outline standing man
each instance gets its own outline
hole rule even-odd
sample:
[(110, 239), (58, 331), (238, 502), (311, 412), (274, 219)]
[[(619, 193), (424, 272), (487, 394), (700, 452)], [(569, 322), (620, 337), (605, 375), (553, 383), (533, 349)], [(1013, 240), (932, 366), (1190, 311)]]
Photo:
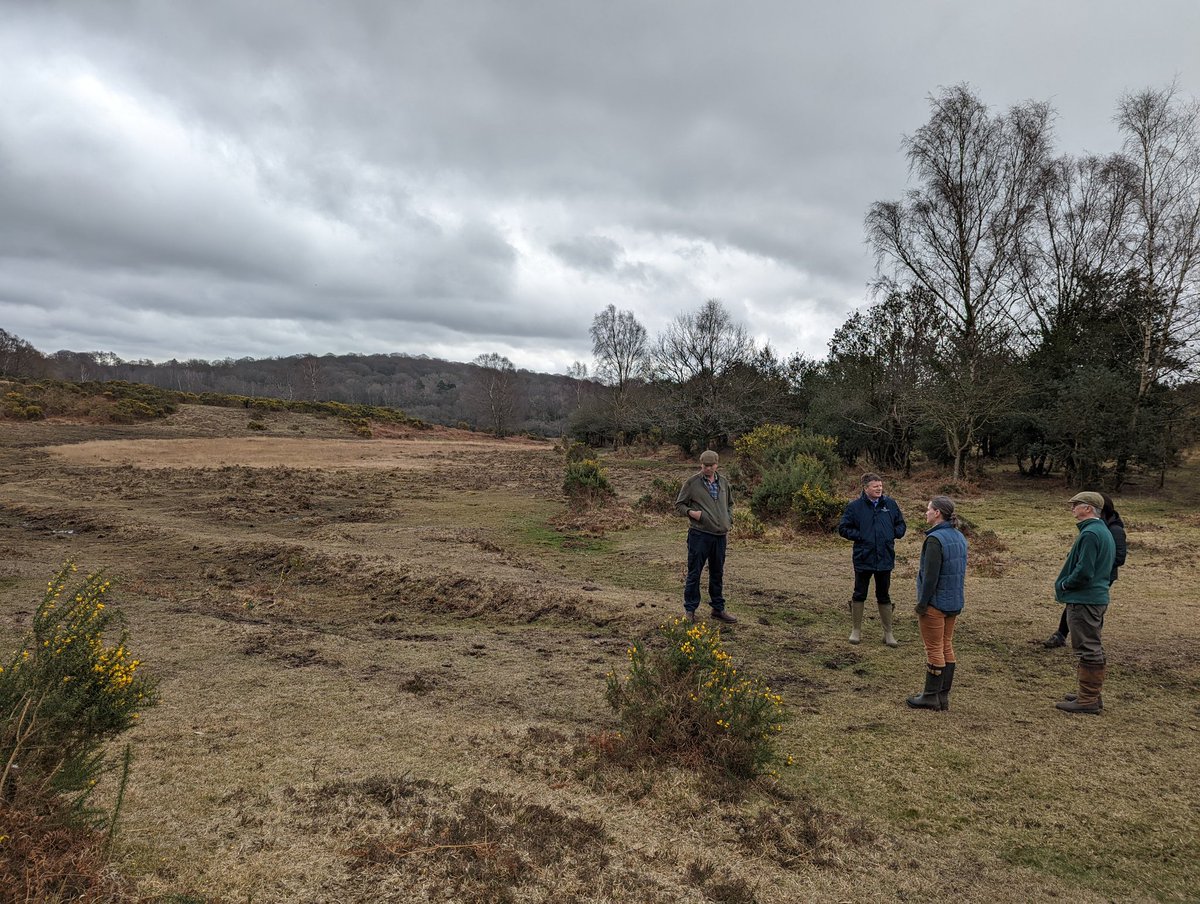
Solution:
[(882, 477), (873, 473), (866, 473), (861, 477), (862, 493), (847, 504), (837, 530), (843, 538), (853, 541), (854, 588), (850, 603), (852, 626), (849, 643), (860, 644), (862, 622), (869, 583), (874, 577), (876, 598), (881, 623), (884, 629), (884, 643), (890, 647), (899, 646), (892, 633), (894, 608), (890, 596), (890, 581), (895, 562), (894, 542), (906, 534), (906, 524), (898, 504), (890, 497), (884, 495)]
[(684, 482), (676, 501), (676, 512), (690, 521), (687, 539), (687, 575), (684, 591), (684, 606), (687, 620), (694, 622), (701, 599), (700, 586), (701, 573), (707, 563), (709, 571), (709, 595), (714, 620), (730, 624), (737, 623), (737, 618), (726, 612), (723, 591), (723, 575), (728, 533), (732, 525), (732, 493), (727, 481), (721, 480), (717, 475), (719, 458), (715, 451), (707, 450), (700, 455), (700, 471)]
[(1070, 502), (1078, 533), (1055, 584), (1056, 600), (1065, 604), (1071, 644), (1078, 661), (1078, 692), (1057, 703), (1056, 707), (1066, 712), (1096, 714), (1101, 711), (1101, 693), (1106, 674), (1106, 657), (1101, 640), (1104, 618), (1109, 600), (1109, 587), (1115, 556), (1115, 540), (1100, 516), (1105, 500), (1098, 492), (1081, 492), (1072, 497)]

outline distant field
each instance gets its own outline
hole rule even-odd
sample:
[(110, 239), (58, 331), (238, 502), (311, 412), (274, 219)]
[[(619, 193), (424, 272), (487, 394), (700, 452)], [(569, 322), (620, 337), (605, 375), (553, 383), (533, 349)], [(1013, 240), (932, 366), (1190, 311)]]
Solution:
[(956, 642), (960, 663), (951, 713), (909, 712), (902, 699), (921, 687), (923, 655), (910, 607), (924, 501), (942, 485), (936, 474), (888, 483), (910, 520), (894, 581), (900, 649), (885, 648), (873, 620), (860, 647), (848, 646), (849, 545), (832, 535), (731, 540), (727, 593), (741, 624), (723, 633), (740, 670), (765, 676), (793, 713), (781, 745), (797, 762), (778, 782), (732, 787), (668, 767), (624, 770), (599, 759), (593, 740), (615, 724), (603, 700), (604, 674), (624, 667), (626, 646), (680, 610), (684, 524), (631, 508), (656, 477), (685, 478), (693, 465), (670, 453), (604, 461), (621, 501), (601, 516), (569, 517), (561, 503), (562, 461), (549, 442), (489, 440), (456, 431), (377, 430), (374, 439), (351, 438), (335, 421), (287, 413), (255, 414), (265, 428), (249, 430), (245, 411), (184, 407), (168, 421), (130, 427), (0, 422), (0, 641), (19, 637), (48, 577), (66, 557), (87, 569), (108, 567), (137, 652), (161, 679), (161, 702), (132, 734), (136, 758), (119, 837), (118, 863), (144, 893), (225, 902), (466, 902), (1171, 901), (1200, 900), (1200, 634), (1194, 571), (1200, 539), (1200, 462), (1169, 476), (1166, 490), (1139, 489), (1116, 500), (1129, 528), (1130, 552), (1105, 629), (1111, 664), (1102, 717), (1064, 715), (1052, 703), (1074, 685), (1069, 652), (1039, 646), (1059, 616), (1049, 588), (1075, 532), (1062, 486), (991, 472), (958, 498), (964, 514), (996, 537), (980, 548)]

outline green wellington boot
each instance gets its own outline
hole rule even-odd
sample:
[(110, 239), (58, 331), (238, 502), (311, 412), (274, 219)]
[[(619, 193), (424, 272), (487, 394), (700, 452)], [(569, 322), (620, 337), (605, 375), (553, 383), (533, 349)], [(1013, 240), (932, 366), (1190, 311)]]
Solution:
[(939, 703), (939, 709), (943, 711), (949, 711), (949, 696), (953, 682), (956, 668), (956, 662), (949, 662), (945, 666), (942, 672), (942, 681), (938, 695)]
[(861, 641), (861, 630), (865, 606), (864, 602), (851, 600), (849, 604), (852, 618), (852, 631), (849, 637), (850, 644), (859, 644)]
[(880, 621), (884, 630), (884, 634), (883, 643), (889, 647), (893, 648), (898, 647), (898, 643), (894, 637), (892, 630), (893, 624), (892, 618), (894, 609), (893, 604), (880, 604), (878, 607)]

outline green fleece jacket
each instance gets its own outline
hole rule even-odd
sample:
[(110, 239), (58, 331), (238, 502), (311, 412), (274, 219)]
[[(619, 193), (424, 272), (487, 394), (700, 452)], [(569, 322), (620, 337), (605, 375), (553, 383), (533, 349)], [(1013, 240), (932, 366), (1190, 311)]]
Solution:
[[(676, 510), (678, 514), (688, 519), (690, 528), (714, 535), (723, 535), (728, 533), (732, 526), (732, 515), (733, 501), (731, 489), (727, 479), (718, 476), (718, 497), (713, 499), (702, 475), (697, 473), (683, 483), (676, 501)], [(698, 510), (702, 513), (699, 521), (692, 520), (688, 515), (688, 510)]]
[(1115, 542), (1111, 532), (1100, 518), (1091, 518), (1077, 523), (1078, 534), (1055, 584), (1055, 599), (1061, 603), (1100, 606), (1109, 604), (1109, 585), (1115, 554)]

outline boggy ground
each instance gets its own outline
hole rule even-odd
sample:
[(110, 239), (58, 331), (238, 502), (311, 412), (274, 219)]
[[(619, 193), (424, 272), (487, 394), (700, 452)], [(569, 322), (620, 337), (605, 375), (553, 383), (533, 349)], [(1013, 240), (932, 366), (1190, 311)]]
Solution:
[(185, 407), (168, 422), (136, 427), (0, 422), (0, 636), (11, 641), (24, 629), (46, 579), (66, 557), (87, 569), (108, 567), (137, 652), (161, 679), (161, 702), (132, 734), (137, 759), (122, 818), (118, 863), (145, 894), (227, 902), (663, 902), (1196, 900), (1200, 864), (1200, 669), (1193, 569), (1200, 532), (1193, 464), (1162, 491), (1121, 497), (1132, 545), (1105, 633), (1112, 661), (1103, 717), (1065, 716), (1051, 704), (1072, 685), (1069, 654), (1040, 648), (1058, 616), (1048, 589), (1075, 532), (1061, 488), (998, 474), (958, 495), (965, 515), (997, 536), (980, 544), (956, 643), (961, 664), (951, 713), (909, 712), (902, 701), (920, 685), (923, 658), (910, 607), (923, 501), (940, 487), (934, 476), (890, 484), (914, 530), (900, 545), (895, 584), (900, 649), (884, 648), (873, 620), (860, 647), (845, 643), (849, 550), (836, 536), (731, 540), (727, 593), (741, 624), (723, 634), (739, 668), (766, 677), (794, 714), (781, 743), (798, 763), (777, 782), (735, 787), (667, 767), (627, 770), (603, 763), (594, 741), (615, 726), (602, 698), (605, 673), (623, 668), (626, 645), (679, 611), (683, 524), (629, 508), (657, 477), (681, 480), (693, 467), (674, 455), (607, 460), (621, 503), (595, 518), (566, 517), (561, 501), (562, 460), (549, 444), (432, 430), (353, 438), (337, 420), (260, 413), (261, 431), (237, 411)]

